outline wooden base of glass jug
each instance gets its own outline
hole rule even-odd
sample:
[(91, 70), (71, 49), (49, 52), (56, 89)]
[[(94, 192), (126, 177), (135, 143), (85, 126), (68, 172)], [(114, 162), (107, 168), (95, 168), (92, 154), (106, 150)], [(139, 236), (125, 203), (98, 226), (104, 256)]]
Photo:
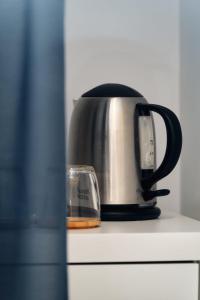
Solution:
[(83, 229), (92, 228), (100, 226), (101, 221), (99, 219), (95, 218), (91, 218), (73, 217), (68, 217), (66, 221), (66, 227), (69, 229)]

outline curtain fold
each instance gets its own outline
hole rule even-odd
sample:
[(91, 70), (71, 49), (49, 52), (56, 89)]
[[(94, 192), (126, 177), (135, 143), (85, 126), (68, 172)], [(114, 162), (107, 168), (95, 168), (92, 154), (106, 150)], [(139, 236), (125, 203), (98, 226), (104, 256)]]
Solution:
[(0, 0), (0, 7), (0, 299), (5, 300), (67, 300), (66, 281), (66, 243), (65, 220), (65, 147), (64, 116), (64, 68), (63, 31), (64, 0)]

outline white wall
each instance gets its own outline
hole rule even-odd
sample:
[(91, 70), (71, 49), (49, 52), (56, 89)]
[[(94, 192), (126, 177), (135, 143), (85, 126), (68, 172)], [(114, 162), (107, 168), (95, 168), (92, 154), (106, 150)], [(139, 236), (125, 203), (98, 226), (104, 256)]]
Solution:
[[(138, 90), (147, 98), (149, 102), (164, 105), (170, 108), (179, 116), (179, 0), (76, 0), (67, 0), (67, 18), (66, 22), (67, 46), (67, 95), (68, 111), (69, 117), (72, 110), (72, 99), (77, 98), (85, 91), (99, 84), (107, 82), (113, 82), (126, 84)], [(171, 188), (171, 196), (160, 198), (159, 207), (180, 211), (180, 169), (178, 165), (173, 173), (161, 182), (159, 186), (163, 188)], [(158, 120), (157, 140), (158, 146), (158, 162), (162, 158), (165, 147), (165, 133), (163, 124)]]
[(185, 214), (200, 220), (200, 140), (200, 1), (196, 0), (181, 0), (180, 5), (181, 21), (180, 25), (181, 31), (181, 61), (180, 66), (181, 76), (180, 85), (181, 113), (184, 136), (184, 141), (181, 178), (182, 184), (182, 194), (181, 192), (182, 204), (181, 211)]

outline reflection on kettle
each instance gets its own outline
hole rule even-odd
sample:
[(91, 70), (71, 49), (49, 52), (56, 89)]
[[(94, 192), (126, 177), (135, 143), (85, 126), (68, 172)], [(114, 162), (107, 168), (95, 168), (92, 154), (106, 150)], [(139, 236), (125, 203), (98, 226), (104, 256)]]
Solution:
[[(149, 104), (141, 94), (132, 88), (118, 84), (103, 84), (83, 94), (76, 104), (73, 112), (70, 126), (69, 147), (69, 164), (89, 165), (93, 166), (96, 172), (99, 184), (101, 203), (101, 214), (102, 220), (129, 220), (152, 219), (157, 218), (160, 214), (160, 210), (156, 205), (156, 198), (170, 193), (167, 189), (156, 190), (156, 183), (171, 172), (174, 168), (180, 156), (182, 144), (182, 136), (180, 124), (175, 114), (167, 108), (159, 105)], [(156, 140), (152, 111), (158, 113), (162, 118), (166, 127), (167, 137), (166, 150), (164, 158), (160, 166), (156, 169), (156, 156), (155, 152)]]

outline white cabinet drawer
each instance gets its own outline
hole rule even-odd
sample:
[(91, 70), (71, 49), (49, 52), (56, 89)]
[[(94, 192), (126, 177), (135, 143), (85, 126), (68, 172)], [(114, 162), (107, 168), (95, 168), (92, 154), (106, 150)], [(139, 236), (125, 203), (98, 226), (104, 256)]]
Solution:
[(90, 265), (71, 265), (68, 269), (69, 278), (70, 300), (152, 300), (198, 300), (198, 263), (170, 263), (168, 264), (122, 264)]

